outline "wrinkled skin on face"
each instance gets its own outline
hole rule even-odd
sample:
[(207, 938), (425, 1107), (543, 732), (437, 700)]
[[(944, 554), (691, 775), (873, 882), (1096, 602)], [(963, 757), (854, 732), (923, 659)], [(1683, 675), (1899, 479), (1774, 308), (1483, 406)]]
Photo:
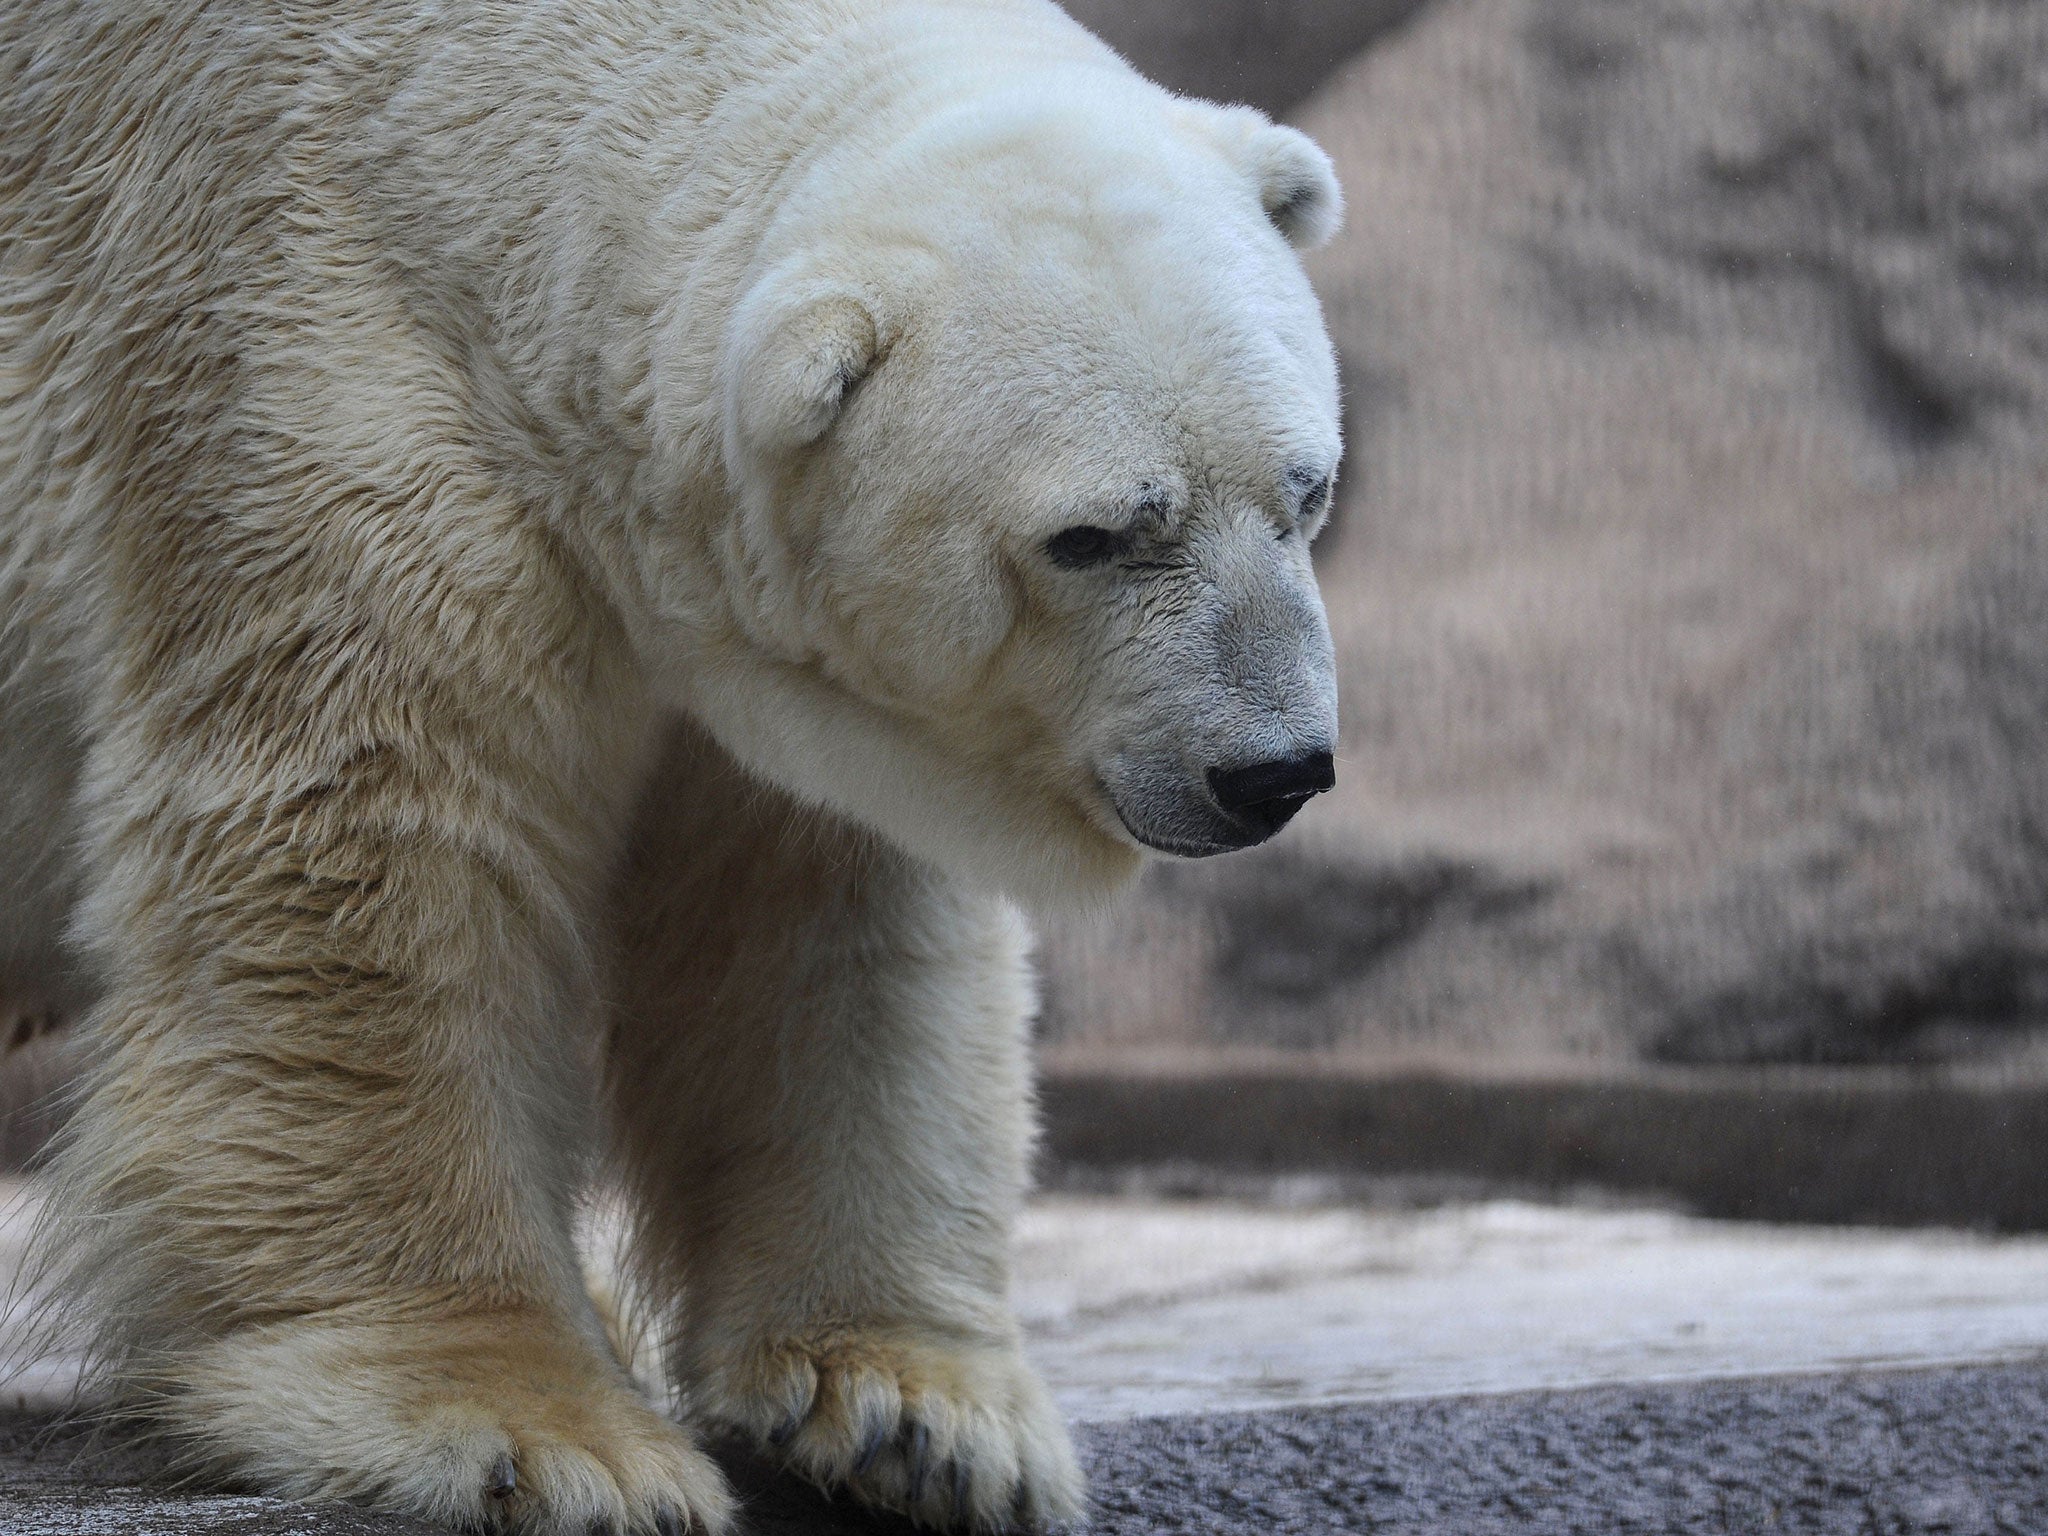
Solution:
[[(1145, 133), (1074, 109), (1008, 125), (981, 117), (937, 124), (901, 150), (899, 170), (928, 168), (908, 211), (899, 192), (885, 216), (842, 201), (836, 240), (764, 280), (738, 330), (750, 348), (736, 375), (729, 443), (750, 492), (729, 546), (732, 588), (766, 594), (748, 622), (753, 637), (843, 710), (833, 772), (801, 785), (919, 852), (1032, 900), (1118, 885), (1146, 849), (1197, 857), (1262, 842), (1329, 781), (1337, 728), (1332, 646), (1308, 553), (1328, 506), (1340, 451), (1335, 361), (1276, 201), (1304, 195), (1260, 180), (1259, 135), (1286, 135), (1282, 182), (1328, 172), (1306, 140), (1246, 115), (1178, 102)], [(786, 784), (803, 770), (769, 746), (751, 755)], [(790, 409), (824, 394), (823, 425)]]
[[(1307, 545), (1324, 515), (1330, 471), (1312, 464), (1290, 466), (1262, 497), (1245, 485), (1200, 503), (1179, 488), (1140, 502), (1132, 516), (1085, 539), (1093, 559), (1077, 563), (1063, 534), (1047, 546), (1056, 563), (1076, 572), (1084, 604), (1068, 605), (1067, 626), (1100, 663), (1086, 680), (1093, 708), (1074, 724), (1110, 806), (1127, 833), (1150, 849), (1197, 857), (1253, 845), (1273, 835), (1308, 797), (1329, 787), (1336, 732), (1335, 686), (1328, 633), (1307, 558)], [(1107, 589), (1092, 611), (1085, 599)]]

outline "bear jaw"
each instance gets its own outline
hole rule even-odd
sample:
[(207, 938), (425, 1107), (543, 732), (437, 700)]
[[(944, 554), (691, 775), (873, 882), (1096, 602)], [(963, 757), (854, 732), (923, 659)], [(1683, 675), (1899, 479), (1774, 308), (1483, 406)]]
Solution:
[(768, 657), (741, 642), (693, 669), (684, 708), (744, 767), (805, 802), (824, 807), (866, 827), (903, 852), (981, 889), (999, 892), (1030, 910), (1069, 912), (1108, 901), (1133, 882), (1146, 857), (1106, 804), (1090, 804), (1087, 789), (1068, 795), (1020, 777), (998, 780), (986, 765), (949, 756), (916, 731), (808, 668)]

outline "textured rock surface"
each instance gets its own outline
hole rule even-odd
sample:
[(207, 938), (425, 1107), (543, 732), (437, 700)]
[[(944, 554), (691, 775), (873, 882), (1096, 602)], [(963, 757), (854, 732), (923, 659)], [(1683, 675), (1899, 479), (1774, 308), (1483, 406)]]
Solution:
[[(1681, 1536), (1771, 1532), (1815, 1536), (2034, 1536), (2048, 1525), (2048, 1370), (2036, 1365), (1821, 1378), (1633, 1387), (1165, 1419), (1086, 1427), (1080, 1441), (1095, 1493), (1094, 1536), (1375, 1533), (1379, 1536)], [(169, 1499), (81, 1480), (76, 1464), (50, 1475), (63, 1444), (33, 1454), (41, 1424), (0, 1418), (0, 1522), (22, 1536), (110, 1533), (342, 1536), (424, 1536), (432, 1527), (255, 1500)], [(912, 1527), (876, 1520), (730, 1460), (746, 1503), (746, 1530), (764, 1536), (906, 1536)]]
[(1113, 929), (1054, 935), (1051, 1036), (1092, 1046), (1245, 1043), (1348, 1050), (1749, 1060), (2038, 1060), (2048, 1007), (2048, 480), (2039, 439), (2048, 382), (2048, 12), (1991, 0), (1929, 6), (1844, 0), (1440, 0), (1333, 77), (1296, 115), (1336, 156), (1353, 208), (1349, 231), (1314, 262), (1351, 382), (1351, 458), (1322, 565), (1343, 655), (1345, 738), (1338, 789), (1272, 849), (1211, 865), (1161, 869)]
[(1098, 1497), (1097, 1536), (1254, 1530), (1272, 1536), (1343, 1531), (1393, 1536), (1580, 1536), (1726, 1536), (1733, 1532), (1811, 1533), (1815, 1536), (2016, 1536), (2048, 1530), (2047, 1377), (2038, 1366), (1811, 1381), (1712, 1384), (1680, 1389), (1631, 1388), (1139, 1423), (1102, 1437), (1090, 1448)]

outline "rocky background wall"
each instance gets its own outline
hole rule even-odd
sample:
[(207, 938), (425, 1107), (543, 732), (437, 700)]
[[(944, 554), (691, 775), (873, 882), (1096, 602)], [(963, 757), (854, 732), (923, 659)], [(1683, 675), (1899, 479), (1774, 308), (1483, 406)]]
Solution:
[(1348, 231), (1312, 261), (1348, 378), (1348, 462), (1335, 518), (1317, 553), (1342, 657), (1344, 732), (1338, 787), (1268, 850), (1158, 869), (1119, 914), (1048, 934), (1048, 1041), (1072, 1052), (1259, 1045), (1380, 1057), (1646, 1058), (1677, 1061), (1961, 1061), (2025, 1071), (2048, 1059), (2048, 8), (2022, 0), (1239, 0), (1074, 0), (1076, 12), (1170, 84), (1254, 99), (1315, 135), (1335, 157), (1352, 205)]

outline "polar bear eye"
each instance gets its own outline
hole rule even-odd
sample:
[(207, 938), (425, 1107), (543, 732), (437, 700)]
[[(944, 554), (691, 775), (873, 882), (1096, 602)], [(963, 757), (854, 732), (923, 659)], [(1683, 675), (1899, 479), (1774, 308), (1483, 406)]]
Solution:
[(1102, 563), (1115, 558), (1126, 550), (1129, 542), (1125, 536), (1111, 530), (1094, 526), (1078, 526), (1061, 531), (1048, 540), (1045, 546), (1047, 555), (1055, 564), (1067, 569), (1078, 569)]

